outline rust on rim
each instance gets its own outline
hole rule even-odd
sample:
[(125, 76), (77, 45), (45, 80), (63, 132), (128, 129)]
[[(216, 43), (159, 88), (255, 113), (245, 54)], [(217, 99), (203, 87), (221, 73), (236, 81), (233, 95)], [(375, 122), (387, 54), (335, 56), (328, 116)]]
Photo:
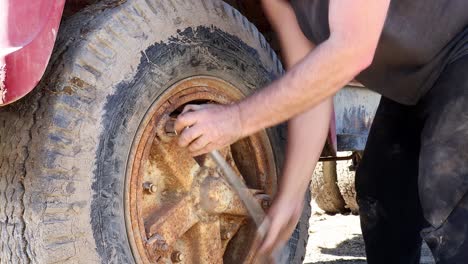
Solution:
[[(221, 177), (213, 161), (206, 157), (201, 167), (187, 151), (177, 145), (177, 137), (167, 132), (167, 123), (181, 112), (185, 104), (210, 103), (227, 104), (238, 100), (244, 97), (240, 90), (228, 83), (213, 77), (201, 76), (188, 78), (173, 85), (162, 94), (151, 106), (140, 126), (134, 141), (128, 164), (125, 193), (125, 210), (127, 231), (135, 259), (139, 263), (251, 263), (253, 258), (250, 245), (255, 235), (256, 229), (238, 197)], [(260, 204), (265, 206), (276, 190), (277, 175), (271, 145), (266, 132), (261, 132), (240, 141), (220, 151), (226, 159), (256, 196)]]

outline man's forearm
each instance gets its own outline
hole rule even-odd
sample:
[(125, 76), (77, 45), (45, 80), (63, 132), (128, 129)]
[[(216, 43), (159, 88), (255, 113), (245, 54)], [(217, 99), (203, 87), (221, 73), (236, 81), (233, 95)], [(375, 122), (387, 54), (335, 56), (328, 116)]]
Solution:
[[(298, 115), (291, 119), (288, 124), (288, 143), (285, 163), (282, 175), (278, 199), (285, 200), (289, 204), (297, 202), (292, 200), (302, 197), (301, 193), (304, 193), (314, 169), (316, 162), (321, 154), (328, 130), (332, 107), (332, 100), (330, 98)], [(291, 5), (287, 1), (281, 0), (264, 0), (264, 9), (280, 41), (284, 64), (288, 70), (298, 63), (312, 51), (314, 47), (313, 43), (304, 36), (301, 30)]]
[(317, 47), (306, 57), (287, 72), (284, 77), (274, 82), (269, 86), (243, 101), (239, 103), (241, 121), (243, 126), (244, 134), (250, 134), (256, 132), (261, 129), (275, 125), (301, 113), (318, 104), (335, 93), (350, 80), (364, 67), (360, 61), (352, 51), (342, 47), (342, 44), (336, 44), (332, 41), (327, 41)]
[(279, 193), (278, 197), (292, 203), (297, 199), (303, 195), (308, 188), (310, 179), (313, 173), (316, 164), (319, 158), (328, 134), (329, 125), (333, 107), (332, 97), (328, 99), (304, 113), (290, 120), (288, 124), (288, 144), (285, 164), (281, 181)]

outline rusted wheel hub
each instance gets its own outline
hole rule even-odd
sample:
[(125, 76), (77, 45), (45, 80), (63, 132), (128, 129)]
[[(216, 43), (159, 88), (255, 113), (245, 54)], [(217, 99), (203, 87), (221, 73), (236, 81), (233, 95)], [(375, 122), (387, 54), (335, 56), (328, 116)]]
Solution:
[[(186, 104), (211, 102), (224, 104), (238, 100), (243, 96), (240, 90), (225, 82), (211, 77), (194, 77), (182, 81), (169, 88), (151, 107), (136, 136), (127, 174), (126, 200), (127, 229), (137, 263), (251, 263), (253, 255), (249, 247), (255, 235), (255, 229), (238, 197), (223, 180), (212, 160), (206, 158), (201, 166), (192, 158), (186, 150), (178, 147), (176, 137), (167, 133), (166, 123), (178, 114)], [(269, 198), (276, 190), (276, 170), (270, 143), (267, 134), (263, 132), (243, 140), (221, 151), (226, 159), (245, 182), (264, 207), (269, 204)]]

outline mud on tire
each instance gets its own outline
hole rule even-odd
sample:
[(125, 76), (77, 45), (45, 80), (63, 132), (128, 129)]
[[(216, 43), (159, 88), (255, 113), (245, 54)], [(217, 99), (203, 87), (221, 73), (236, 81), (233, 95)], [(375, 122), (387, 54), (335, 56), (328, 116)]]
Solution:
[(345, 161), (337, 161), (337, 182), (339, 190), (345, 202), (345, 207), (350, 210), (354, 214), (359, 214), (359, 207), (356, 200), (355, 179), (355, 171), (350, 169), (353, 164), (352, 160), (347, 160)]
[(345, 212), (345, 203), (340, 193), (337, 183), (336, 162), (332, 161), (328, 161), (324, 162), (318, 162), (312, 177), (311, 186), (312, 197), (318, 206), (327, 213), (333, 214)]

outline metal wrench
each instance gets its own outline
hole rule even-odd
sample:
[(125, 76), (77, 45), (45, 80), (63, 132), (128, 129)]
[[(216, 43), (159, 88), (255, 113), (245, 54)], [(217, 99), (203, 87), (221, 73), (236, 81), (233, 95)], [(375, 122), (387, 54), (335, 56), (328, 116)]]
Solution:
[[(257, 232), (262, 240), (264, 238), (269, 228), (269, 222), (264, 220), (266, 216), (262, 208), (244, 183), (237, 175), (231, 167), (218, 151), (215, 150), (209, 153), (210, 156), (215, 162), (221, 170), (224, 177), (231, 187), (236, 192), (246, 208), (249, 214), (255, 223), (257, 227)], [(286, 247), (281, 249), (274, 252), (272, 256), (274, 264), (281, 264), (286, 263), (289, 256), (289, 252)]]

